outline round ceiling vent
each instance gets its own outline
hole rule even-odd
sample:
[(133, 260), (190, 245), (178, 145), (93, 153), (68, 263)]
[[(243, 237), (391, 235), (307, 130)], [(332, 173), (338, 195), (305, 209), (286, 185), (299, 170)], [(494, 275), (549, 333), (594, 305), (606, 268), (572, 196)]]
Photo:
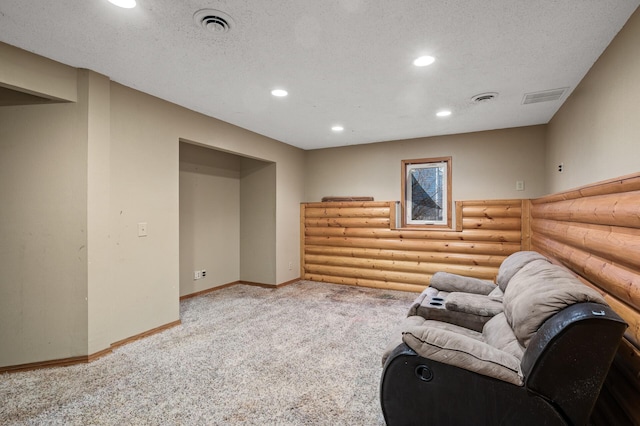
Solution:
[(197, 11), (194, 15), (194, 21), (208, 31), (219, 34), (229, 32), (234, 24), (232, 19), (228, 14), (214, 9), (204, 9)]
[(488, 93), (484, 93), (476, 95), (471, 98), (472, 101), (477, 103), (490, 101), (495, 99), (498, 95), (498, 93), (494, 92), (486, 92)]

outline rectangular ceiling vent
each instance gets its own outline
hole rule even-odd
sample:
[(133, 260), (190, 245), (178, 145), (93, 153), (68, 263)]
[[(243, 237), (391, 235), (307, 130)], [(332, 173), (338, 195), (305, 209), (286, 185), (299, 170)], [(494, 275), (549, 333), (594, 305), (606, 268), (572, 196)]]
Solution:
[(525, 94), (523, 99), (522, 104), (528, 104), (544, 102), (560, 100), (558, 99), (562, 98), (569, 88), (566, 87), (564, 88), (555, 89), (543, 91), (530, 93)]

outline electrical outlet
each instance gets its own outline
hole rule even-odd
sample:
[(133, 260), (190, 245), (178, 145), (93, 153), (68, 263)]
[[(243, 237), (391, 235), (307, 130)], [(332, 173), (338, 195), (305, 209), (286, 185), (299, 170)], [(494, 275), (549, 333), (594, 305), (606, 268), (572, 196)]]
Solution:
[(198, 280), (202, 278), (202, 271), (196, 270), (198, 271), (194, 271), (194, 280)]
[(516, 181), (516, 190), (519, 191), (523, 191), (524, 189), (524, 182), (523, 180), (520, 180)]
[(561, 163), (558, 166), (558, 172), (562, 173), (564, 170), (564, 165), (565, 164)]
[(289, 270), (291, 271), (293, 268), (293, 262), (289, 262), (288, 267)]

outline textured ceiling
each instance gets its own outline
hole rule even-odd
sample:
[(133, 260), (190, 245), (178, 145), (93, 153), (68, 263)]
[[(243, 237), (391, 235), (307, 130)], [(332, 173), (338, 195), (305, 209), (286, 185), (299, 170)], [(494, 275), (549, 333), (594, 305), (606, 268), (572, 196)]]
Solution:
[[(0, 0), (0, 40), (75, 67), (87, 68), (109, 76), (112, 80), (300, 148), (309, 149), (547, 123), (638, 6), (640, 0), (437, 0), (210, 0), (139, 0), (136, 9), (119, 9), (105, 0)], [(226, 35), (208, 32), (194, 22), (193, 13), (203, 8), (219, 9), (232, 17), (234, 26)], [(525, 93), (568, 87), (568, 92), (558, 101), (521, 105)], [(427, 54), (438, 58), (430, 67), (418, 68), (410, 64), (415, 57)], [(500, 93), (494, 101), (473, 103), (470, 97), (487, 91)], [(269, 91), (278, 86), (290, 91), (287, 98), (273, 98)], [(453, 115), (441, 119), (434, 114), (443, 107), (452, 110)], [(346, 129), (338, 134), (329, 129), (339, 123)]]

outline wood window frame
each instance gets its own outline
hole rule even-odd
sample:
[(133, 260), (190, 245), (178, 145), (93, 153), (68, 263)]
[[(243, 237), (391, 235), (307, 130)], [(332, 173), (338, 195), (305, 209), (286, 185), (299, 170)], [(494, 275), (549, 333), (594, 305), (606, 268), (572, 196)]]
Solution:
[[(452, 184), (452, 157), (441, 157), (401, 160), (401, 218), (401, 224), (402, 228), (411, 229), (452, 229)], [(443, 217), (441, 221), (426, 221), (422, 222), (409, 219), (407, 208), (411, 205), (410, 196), (407, 192), (412, 187), (409, 181), (409, 172), (415, 165), (430, 165), (444, 165), (446, 169), (445, 173), (446, 177), (442, 180), (443, 189), (442, 194), (447, 197), (442, 203), (444, 207)]]

